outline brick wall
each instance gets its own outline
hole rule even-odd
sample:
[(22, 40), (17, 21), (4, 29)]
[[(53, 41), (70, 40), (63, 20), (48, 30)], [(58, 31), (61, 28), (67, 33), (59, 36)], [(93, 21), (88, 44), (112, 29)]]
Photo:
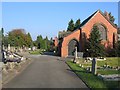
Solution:
[(57, 47), (58, 45), (58, 38), (56, 36), (54, 39), (54, 46)]
[(67, 57), (68, 55), (68, 43), (72, 40), (74, 39), (78, 41), (79, 43), (80, 39), (80, 30), (77, 30), (71, 33), (71, 34), (66, 37), (65, 36), (62, 43), (61, 52), (61, 57)]
[(113, 45), (113, 40), (114, 42), (113, 37), (115, 34), (115, 41), (117, 41), (117, 37), (116, 39), (117, 35), (117, 28), (116, 28), (112, 25), (111, 24), (100, 12), (101, 11), (97, 11), (97, 12), (85, 25), (81, 27), (81, 30), (79, 30), (79, 29), (73, 32), (69, 35), (63, 38), (63, 40), (61, 50), (61, 57), (67, 57), (68, 55), (68, 44), (72, 39), (76, 39), (79, 43), (80, 41), (81, 46), (85, 46), (83, 44), (84, 41), (81, 42), (82, 39), (81, 38), (82, 34), (81, 36), (81, 33), (85, 33), (87, 39), (88, 39), (91, 32), (91, 28), (92, 29), (94, 24), (101, 24), (105, 26), (107, 31), (107, 40), (102, 41), (101, 43), (105, 45), (105, 47), (109, 47), (108, 46), (112, 47)]
[(88, 39), (92, 28), (94, 24), (98, 23), (102, 24), (106, 27), (107, 31), (107, 40), (106, 41), (102, 41), (102, 43), (104, 43), (107, 48), (108, 45), (112, 46), (113, 42), (113, 33), (117, 34), (117, 29), (108, 22), (109, 21), (105, 19), (103, 15), (101, 15), (99, 11), (98, 11), (95, 16), (91, 18), (92, 19), (88, 21), (82, 28), (82, 33), (83, 31), (86, 35)]

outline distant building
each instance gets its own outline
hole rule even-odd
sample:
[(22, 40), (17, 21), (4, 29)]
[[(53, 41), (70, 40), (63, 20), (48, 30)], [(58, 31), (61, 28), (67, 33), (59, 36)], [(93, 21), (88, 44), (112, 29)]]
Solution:
[[(85, 42), (88, 39), (91, 32), (91, 29), (92, 31), (94, 25), (97, 25), (101, 34), (101, 39), (102, 39), (101, 43), (107, 48), (108, 47), (114, 47), (115, 42), (117, 42), (117, 36), (118, 38), (117, 31), (117, 27), (109, 20), (110, 18), (109, 19), (109, 14), (107, 12), (103, 13), (102, 11), (98, 10), (82, 22), (79, 28), (72, 32), (71, 33), (67, 32), (59, 32), (59, 34), (58, 39), (55, 39), (55, 46), (57, 45), (59, 52), (61, 57), (66, 57), (70, 55), (72, 55), (73, 52), (76, 46), (77, 46), (78, 52), (80, 52), (84, 50)], [(119, 36), (119, 41), (120, 39), (120, 34)]]
[(57, 47), (58, 45), (58, 38), (56, 36), (53, 41), (54, 41), (54, 46)]

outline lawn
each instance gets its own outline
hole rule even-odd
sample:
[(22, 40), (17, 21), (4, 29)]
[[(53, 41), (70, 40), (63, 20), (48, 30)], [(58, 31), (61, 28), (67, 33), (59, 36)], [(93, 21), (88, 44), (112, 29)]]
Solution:
[(37, 50), (28, 52), (31, 54), (32, 54), (36, 55), (43, 54), (43, 51), (39, 49)]
[(99, 73), (103, 75), (108, 75), (111, 74), (109, 75), (116, 74), (120, 74), (120, 71), (114, 70), (97, 70), (97, 73)]
[(102, 66), (106, 64), (112, 66), (117, 67), (115, 66), (120, 66), (120, 64), (117, 62), (120, 62), (120, 58), (116, 57), (107, 57), (106, 60), (102, 61), (97, 61), (98, 65), (98, 66)]
[[(101, 67), (107, 64), (108, 65), (112, 67), (115, 67), (120, 66), (119, 64), (120, 60), (120, 58), (116, 57), (107, 57), (106, 60), (102, 61), (97, 61), (97, 66), (100, 67)], [(103, 75), (114, 74), (120, 74), (120, 69), (119, 71), (115, 70), (109, 70), (99, 69), (101, 70), (98, 69), (97, 71), (98, 73)], [(84, 62), (84, 59), (80, 58), (82, 59), (79, 59), (80, 63), (81, 64), (85, 67), (83, 68), (90, 67), (92, 66), (92, 62)]]
[[(111, 66), (115, 67), (120, 66), (120, 64), (117, 62), (120, 62), (120, 58), (116, 57), (107, 57), (106, 60), (102, 61), (97, 61), (97, 66), (102, 66), (106, 64), (110, 66)], [(90, 66), (91, 66), (91, 64), (93, 63), (89, 62), (84, 63), (84, 59), (80, 58), (82, 59), (79, 59), (80, 63), (84, 65), (85, 67)]]
[(71, 61), (67, 61), (67, 63), (71, 68), (84, 82), (91, 88), (93, 89), (91, 90), (95, 90), (99, 88), (106, 88), (104, 89), (117, 88), (118, 86), (118, 82), (115, 81), (110, 83), (111, 82), (106, 81), (108, 82), (104, 81), (91, 73), (87, 73), (85, 69), (83, 68), (81, 68), (76, 64)]

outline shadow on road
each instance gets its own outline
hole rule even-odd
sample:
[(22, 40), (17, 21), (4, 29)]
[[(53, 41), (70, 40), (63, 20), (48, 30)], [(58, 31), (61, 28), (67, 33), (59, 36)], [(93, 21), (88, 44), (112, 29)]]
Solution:
[(55, 55), (54, 52), (45, 52), (41, 55), (53, 56), (57, 58), (55, 59), (59, 61), (64, 61), (64, 62), (68, 60), (74, 59), (74, 56), (62, 57)]
[(58, 57), (57, 60), (60, 61), (66, 62), (64, 61), (67, 59), (64, 58)]
[(54, 52), (44, 52), (43, 55), (55, 56)]

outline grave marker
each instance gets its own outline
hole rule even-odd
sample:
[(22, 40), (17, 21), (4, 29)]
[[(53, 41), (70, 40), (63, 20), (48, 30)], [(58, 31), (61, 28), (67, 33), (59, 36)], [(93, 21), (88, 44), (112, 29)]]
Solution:
[(82, 58), (83, 56), (83, 52), (77, 52), (77, 56), (78, 58)]
[(73, 62), (73, 63), (76, 62), (77, 56), (77, 47), (75, 47), (74, 57)]
[(95, 76), (97, 72), (97, 62), (95, 58), (93, 58), (92, 63), (92, 72)]
[(75, 59), (77, 59), (77, 47), (75, 47)]
[(10, 51), (10, 44), (8, 44), (8, 51)]

